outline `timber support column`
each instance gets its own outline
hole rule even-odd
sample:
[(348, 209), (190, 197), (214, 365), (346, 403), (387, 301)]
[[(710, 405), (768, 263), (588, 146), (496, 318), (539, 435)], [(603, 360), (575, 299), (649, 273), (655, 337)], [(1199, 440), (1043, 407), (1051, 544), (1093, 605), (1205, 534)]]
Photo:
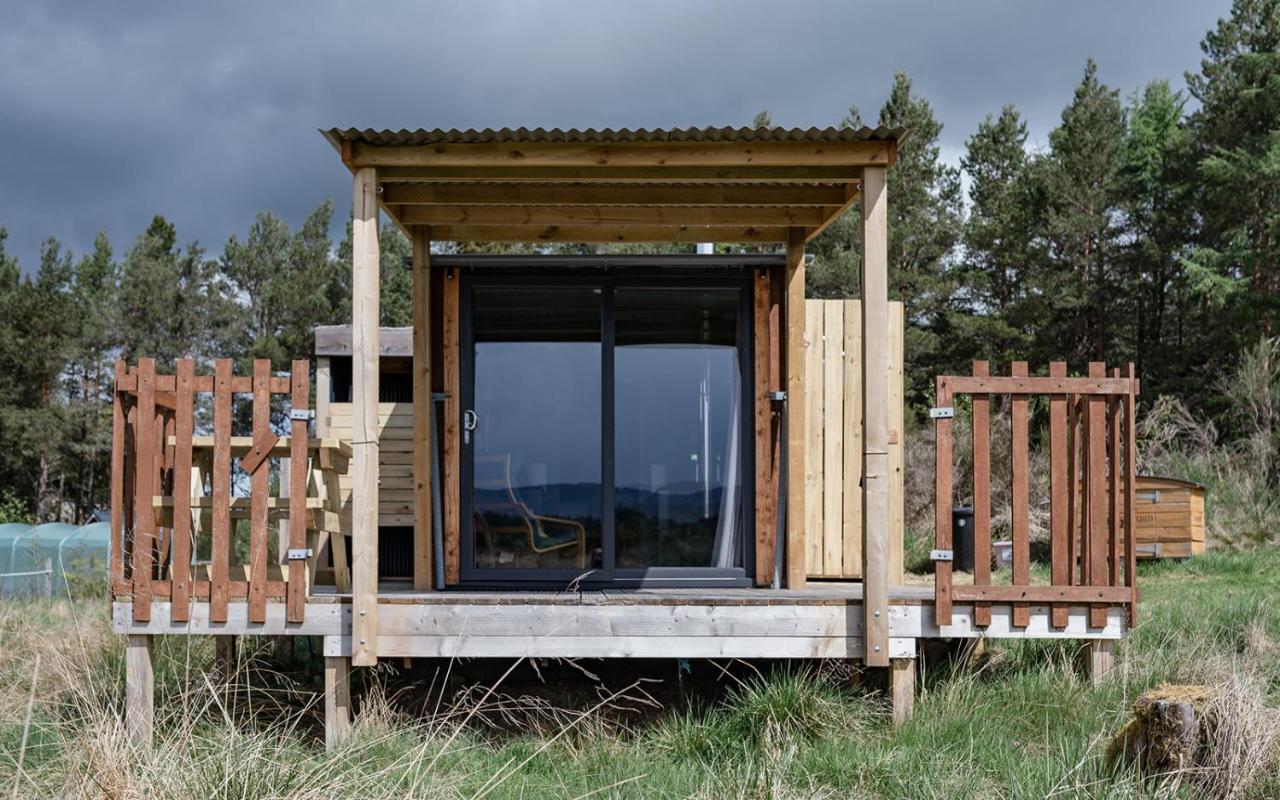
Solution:
[(1115, 666), (1114, 641), (1107, 639), (1094, 639), (1087, 642), (1083, 647), (1080, 653), (1080, 660), (1092, 684), (1096, 686), (1106, 681)]
[(129, 738), (135, 746), (149, 748), (153, 741), (154, 711), (154, 666), (153, 637), (149, 635), (128, 635), (126, 645), (126, 704), (125, 721)]
[(916, 678), (916, 659), (912, 658), (892, 658), (890, 682), (891, 710), (892, 725), (896, 728), (900, 727), (908, 721), (913, 713)]
[(352, 453), (352, 621), (351, 664), (358, 666), (371, 666), (377, 663), (378, 519), (378, 453), (380, 274), (378, 227), (379, 216), (376, 168), (365, 167), (354, 170), (352, 245)]
[(805, 477), (805, 403), (804, 395), (805, 343), (805, 246), (804, 229), (790, 227), (787, 232), (785, 286), (786, 341), (785, 346), (786, 394), (786, 472), (786, 540), (785, 544), (787, 588), (804, 588), (806, 584)]
[(350, 676), (351, 658), (326, 656), (324, 667), (325, 688), (324, 703), (325, 715), (324, 720), (326, 749), (333, 749), (349, 731), (351, 726), (351, 693)]
[(430, 460), (431, 372), (430, 326), (430, 284), (429, 265), (430, 231), (425, 225), (413, 228), (412, 300), (413, 326), (412, 348), (413, 356), (413, 412), (414, 416), (413, 467), (414, 505), (413, 570), (414, 590), (420, 592), (433, 589), (433, 538), (431, 504)]
[(864, 167), (862, 178), (862, 257), (861, 280), (863, 362), (863, 532), (864, 636), (865, 662), (868, 666), (889, 667), (889, 606), (888, 601), (890, 514), (889, 383), (891, 370), (889, 361), (891, 329), (888, 296), (886, 167)]

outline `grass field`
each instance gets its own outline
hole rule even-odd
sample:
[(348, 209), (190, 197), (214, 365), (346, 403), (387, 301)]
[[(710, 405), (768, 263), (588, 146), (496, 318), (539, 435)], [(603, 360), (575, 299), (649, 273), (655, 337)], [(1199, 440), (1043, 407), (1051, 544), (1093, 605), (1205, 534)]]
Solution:
[[(1114, 679), (1096, 689), (1074, 672), (1072, 648), (1056, 643), (1007, 643), (974, 657), (928, 662), (913, 720), (897, 732), (888, 726), (885, 702), (873, 688), (852, 681), (847, 667), (679, 663), (420, 665), (412, 675), (396, 675), (390, 665), (362, 685), (356, 731), (337, 754), (326, 755), (318, 735), (318, 662), (302, 649), (289, 659), (263, 641), (241, 655), (241, 668), (229, 680), (206, 675), (213, 646), (206, 639), (164, 639), (157, 651), (158, 748), (148, 754), (130, 749), (118, 719), (123, 690), (121, 643), (108, 632), (102, 600), (0, 605), (0, 784), (18, 797), (206, 798), (333, 797), (767, 797), (796, 798), (1280, 797), (1280, 713), (1280, 554), (1258, 551), (1204, 556), (1192, 562), (1143, 565), (1141, 624), (1120, 650)], [(1139, 693), (1162, 682), (1215, 684), (1231, 699), (1231, 740), (1208, 757), (1209, 769), (1149, 782), (1105, 766), (1104, 749)]]

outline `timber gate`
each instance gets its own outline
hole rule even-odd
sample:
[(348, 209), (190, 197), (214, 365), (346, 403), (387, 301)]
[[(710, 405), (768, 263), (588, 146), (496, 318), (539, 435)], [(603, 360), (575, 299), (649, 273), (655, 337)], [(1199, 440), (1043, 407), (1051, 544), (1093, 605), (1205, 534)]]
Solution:
[[(150, 621), (153, 600), (172, 603), (171, 621), (188, 622), (193, 601), (207, 602), (209, 622), (227, 622), (230, 607), (252, 624), (266, 622), (267, 600), (284, 600), (286, 621), (301, 622), (310, 583), (323, 545), (330, 544), (338, 588), (345, 590), (347, 566), (337, 477), (347, 469), (351, 446), (335, 439), (310, 439), (309, 363), (294, 360), (289, 376), (272, 375), (269, 360), (255, 360), (252, 376), (235, 376), (230, 359), (217, 359), (213, 375), (197, 375), (193, 359), (178, 360), (175, 375), (157, 375), (155, 359), (141, 358), (135, 368), (118, 361), (115, 368), (111, 478), (111, 598), (131, 602), (134, 622)], [(249, 395), (251, 408), (250, 436), (232, 436), (237, 410), (236, 397)], [(289, 401), (275, 406), (278, 423), (272, 421), (273, 397), (282, 395)], [(268, 531), (272, 520), (282, 525), (273, 543)], [(197, 435), (197, 428), (207, 429), (211, 435)]]
[[(1048, 377), (1028, 377), (1027, 362), (1013, 362), (1009, 376), (990, 376), (988, 362), (974, 362), (972, 376), (938, 376), (936, 384), (936, 406), (932, 411), (936, 430), (935, 501), (935, 599), (938, 624), (950, 624), (953, 603), (973, 603), (975, 625), (991, 625), (991, 603), (1011, 604), (1013, 626), (1027, 627), (1032, 605), (1049, 606), (1049, 626), (1067, 628), (1070, 605), (1088, 605), (1090, 627), (1105, 627), (1109, 606), (1126, 606), (1133, 625), (1138, 599), (1133, 531), (1136, 484), (1136, 398), (1140, 387), (1132, 364), (1108, 372), (1104, 363), (1090, 363), (1088, 377), (1068, 377), (1065, 362), (1051, 362)], [(972, 409), (974, 585), (954, 585), (952, 557), (953, 463), (953, 405), (960, 396), (970, 396)], [(1009, 425), (1010, 537), (1012, 541), (1012, 575), (1009, 585), (992, 585), (991, 501), (992, 399), (1007, 402)], [(1051, 564), (1048, 584), (1032, 582), (1030, 529), (1031, 409), (1040, 397), (1047, 403), (1049, 467), (1048, 535)]]

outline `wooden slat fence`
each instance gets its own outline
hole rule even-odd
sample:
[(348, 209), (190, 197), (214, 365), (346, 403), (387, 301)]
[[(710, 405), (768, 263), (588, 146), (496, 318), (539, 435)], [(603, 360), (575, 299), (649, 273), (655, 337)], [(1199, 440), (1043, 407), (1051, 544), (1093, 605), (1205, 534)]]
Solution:
[[(806, 570), (809, 577), (823, 579), (857, 579), (862, 577), (862, 492), (863, 424), (861, 305), (859, 300), (808, 299), (805, 303), (805, 487)], [(903, 320), (901, 303), (890, 303), (890, 406), (885, 411), (890, 419), (890, 487), (891, 527), (889, 535), (891, 583), (899, 583), (902, 575), (904, 506), (903, 501)]]
[[(1028, 377), (1027, 362), (1013, 362), (1009, 377), (991, 377), (988, 362), (976, 361), (971, 376), (938, 376), (935, 411), (954, 411), (959, 395), (972, 397), (974, 578), (972, 586), (953, 584), (952, 562), (941, 558), (935, 564), (936, 612), (939, 624), (950, 624), (953, 602), (973, 603), (975, 624), (991, 624), (990, 603), (1011, 603), (1014, 626), (1028, 626), (1031, 604), (1049, 604), (1051, 627), (1066, 628), (1070, 604), (1089, 606), (1089, 625), (1106, 626), (1108, 606), (1127, 605), (1131, 621), (1136, 617), (1137, 591), (1133, 526), (1136, 478), (1136, 398), (1140, 387), (1132, 364), (1108, 373), (1103, 363), (1090, 363), (1088, 377), (1069, 377), (1064, 362), (1051, 363), (1047, 377)], [(991, 408), (994, 396), (1008, 397), (1012, 574), (1008, 585), (993, 585), (991, 571)], [(1030, 509), (1031, 405), (1040, 397), (1046, 398), (1048, 415), (1050, 576), (1048, 584), (1033, 584), (1031, 572)], [(953, 418), (943, 412), (936, 417), (935, 538), (937, 550), (952, 551), (953, 469)]]
[[(330, 536), (339, 588), (343, 588), (347, 570), (342, 522), (338, 510), (338, 475), (346, 471), (351, 448), (336, 439), (308, 439), (310, 382), (308, 361), (294, 360), (289, 376), (273, 376), (268, 360), (255, 360), (252, 376), (235, 376), (230, 359), (217, 360), (213, 375), (197, 375), (193, 359), (179, 359), (174, 375), (157, 375), (155, 359), (140, 358), (135, 368), (118, 361), (115, 367), (111, 487), (111, 571), (113, 599), (131, 600), (134, 621), (149, 621), (152, 599), (171, 601), (174, 622), (188, 620), (191, 601), (208, 601), (211, 622), (225, 622), (230, 601), (246, 601), (250, 622), (265, 622), (268, 599), (286, 600), (288, 621), (302, 622), (305, 602), (322, 542)], [(236, 394), (251, 397), (251, 436), (232, 436)], [(286, 395), (285, 413), (287, 435), (280, 435), (272, 423), (273, 396)], [(269, 521), (285, 523), (275, 563), (269, 559)], [(248, 563), (237, 563), (237, 529), (247, 519)], [(198, 416), (207, 405), (212, 406), (211, 435), (196, 435)], [(248, 496), (233, 496), (233, 476), (247, 476)], [(209, 563), (197, 564), (194, 557), (202, 542), (208, 546)], [(200, 395), (212, 395), (210, 404), (200, 403)]]

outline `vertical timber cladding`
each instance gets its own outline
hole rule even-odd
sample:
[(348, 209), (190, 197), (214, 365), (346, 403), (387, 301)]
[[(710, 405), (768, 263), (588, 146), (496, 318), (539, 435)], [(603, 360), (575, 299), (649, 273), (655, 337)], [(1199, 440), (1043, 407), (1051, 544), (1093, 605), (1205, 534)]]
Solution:
[[(804, 398), (806, 451), (805, 464), (806, 569), (809, 578), (819, 579), (858, 579), (862, 577), (863, 520), (862, 515), (863, 400), (862, 393), (862, 325), (860, 300), (807, 299), (806, 307)], [(890, 481), (889, 574), (892, 585), (902, 581), (904, 500), (903, 481), (904, 446), (901, 433), (904, 423), (903, 372), (903, 312), (901, 302), (889, 303), (889, 459)]]

